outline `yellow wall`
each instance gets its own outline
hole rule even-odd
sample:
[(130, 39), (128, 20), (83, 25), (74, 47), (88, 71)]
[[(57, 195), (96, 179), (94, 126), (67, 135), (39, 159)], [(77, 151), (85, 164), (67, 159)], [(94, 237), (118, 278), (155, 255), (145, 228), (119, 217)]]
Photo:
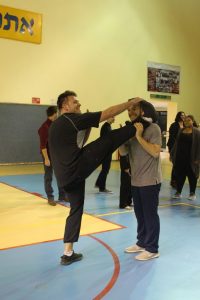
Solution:
[[(191, 0), (186, 2), (181, 0), (114, 0), (59, 0), (55, 1), (49, 0), (3, 0), (0, 4), (43, 14), (43, 31), (42, 44), (38, 45), (5, 39), (0, 39), (0, 63), (1, 69), (0, 92), (0, 102), (31, 103), (32, 97), (40, 97), (43, 104), (54, 104), (58, 94), (67, 89), (75, 90), (78, 94), (81, 102), (83, 111), (87, 108), (91, 111), (99, 110), (137, 95), (149, 100), (150, 94), (147, 90), (147, 61), (176, 65), (181, 67), (181, 76), (180, 95), (172, 95), (172, 101), (178, 102), (178, 110), (183, 110), (196, 116), (197, 120), (200, 120), (200, 114), (198, 100), (199, 74), (199, 27), (197, 26), (193, 29), (195, 15), (199, 20), (200, 1)], [(116, 126), (127, 118), (125, 114), (117, 119)]]

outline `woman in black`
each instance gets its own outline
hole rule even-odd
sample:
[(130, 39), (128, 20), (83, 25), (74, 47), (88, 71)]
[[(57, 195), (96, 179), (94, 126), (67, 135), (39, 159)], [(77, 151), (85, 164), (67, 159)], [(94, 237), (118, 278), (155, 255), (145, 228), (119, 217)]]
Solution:
[(197, 183), (197, 180), (199, 176), (200, 156), (200, 130), (195, 127), (196, 123), (193, 116), (189, 115), (185, 117), (184, 124), (184, 128), (178, 133), (177, 140), (172, 150), (172, 158), (174, 166), (174, 170), (176, 178), (177, 190), (173, 198), (180, 199), (183, 186), (185, 182), (186, 177), (188, 177), (189, 185), (190, 189), (190, 193), (188, 197), (189, 200), (195, 200), (196, 198), (195, 192)]
[[(95, 184), (95, 187), (98, 188), (100, 193), (112, 193), (112, 191), (108, 190), (106, 187), (106, 182), (107, 176), (109, 172), (111, 164), (112, 158), (112, 153), (109, 153), (104, 159), (102, 162), (102, 168), (99, 174)], [(100, 137), (102, 137), (110, 133), (112, 129), (111, 124), (115, 121), (114, 117), (111, 117), (105, 122), (101, 128), (100, 135)]]
[[(185, 113), (183, 111), (179, 111), (176, 116), (175, 120), (176, 121), (172, 123), (169, 129), (169, 138), (167, 144), (169, 152), (170, 154), (171, 152), (177, 137), (177, 135), (180, 129), (183, 128), (183, 122), (185, 117)], [(175, 176), (174, 167), (172, 167), (171, 177), (171, 181), (170, 183), (172, 187), (176, 188), (176, 180)]]
[(129, 156), (128, 155), (124, 156), (122, 156), (119, 154), (121, 174), (120, 175), (120, 194), (119, 208), (122, 209), (128, 209), (128, 210), (132, 209), (131, 204), (132, 206), (132, 202), (131, 183), (131, 171), (130, 167)]

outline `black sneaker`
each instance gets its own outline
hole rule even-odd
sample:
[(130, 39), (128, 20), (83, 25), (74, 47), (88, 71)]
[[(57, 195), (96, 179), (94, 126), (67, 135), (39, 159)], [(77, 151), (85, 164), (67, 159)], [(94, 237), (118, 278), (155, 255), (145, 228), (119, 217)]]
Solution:
[(59, 262), (63, 265), (68, 265), (74, 262), (82, 260), (83, 256), (81, 253), (77, 253), (73, 252), (74, 253), (70, 256), (65, 255), (61, 256), (61, 262)]
[(66, 197), (60, 198), (59, 196), (58, 201), (65, 202), (69, 202), (69, 201)]
[(175, 180), (171, 180), (170, 184), (175, 190), (177, 187), (177, 185)]
[(113, 192), (105, 188), (106, 189), (99, 189), (99, 193), (104, 193), (113, 194)]

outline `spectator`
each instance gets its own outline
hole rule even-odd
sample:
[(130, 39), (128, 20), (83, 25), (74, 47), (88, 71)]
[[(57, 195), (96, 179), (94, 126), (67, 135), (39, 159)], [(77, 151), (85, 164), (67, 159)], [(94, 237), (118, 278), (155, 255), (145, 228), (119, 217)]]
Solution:
[[(48, 200), (48, 204), (54, 206), (57, 204), (54, 200), (54, 193), (52, 185), (53, 171), (49, 150), (48, 141), (48, 132), (50, 127), (52, 123), (57, 117), (57, 107), (55, 106), (49, 106), (46, 111), (47, 115), (47, 119), (41, 126), (38, 131), (38, 132), (40, 139), (40, 151), (42, 156), (44, 168), (44, 186), (45, 190)], [(62, 188), (58, 188), (59, 192), (59, 200), (65, 200), (65, 193), (63, 189)]]
[[(99, 192), (102, 193), (112, 193), (112, 191), (108, 190), (106, 187), (106, 182), (107, 176), (109, 172), (111, 164), (112, 158), (112, 152), (108, 154), (102, 162), (102, 168), (101, 172), (100, 172), (95, 184), (95, 187), (99, 188)], [(100, 137), (102, 137), (108, 134), (111, 130), (112, 129), (111, 124), (114, 123), (115, 119), (112, 117), (105, 122), (101, 128), (100, 135)]]
[(195, 192), (197, 184), (197, 180), (199, 176), (200, 158), (200, 132), (198, 128), (196, 128), (197, 124), (192, 115), (187, 115), (184, 120), (184, 128), (182, 128), (178, 134), (177, 139), (171, 152), (172, 159), (174, 167), (174, 170), (176, 178), (177, 187), (177, 191), (173, 197), (175, 199), (179, 199), (183, 196), (181, 196), (182, 189), (184, 185), (186, 177), (188, 178), (190, 191), (188, 198), (190, 200), (195, 200), (196, 198)]
[[(183, 128), (183, 124), (185, 116), (185, 114), (183, 111), (179, 111), (176, 116), (175, 120), (176, 121), (172, 123), (169, 129), (169, 138), (167, 144), (169, 152), (170, 154), (176, 140), (177, 135), (179, 131), (179, 129)], [(171, 175), (171, 179), (170, 183), (173, 188), (176, 188), (176, 181), (175, 174), (173, 166), (172, 167)], [(171, 161), (171, 156), (170, 159)]]

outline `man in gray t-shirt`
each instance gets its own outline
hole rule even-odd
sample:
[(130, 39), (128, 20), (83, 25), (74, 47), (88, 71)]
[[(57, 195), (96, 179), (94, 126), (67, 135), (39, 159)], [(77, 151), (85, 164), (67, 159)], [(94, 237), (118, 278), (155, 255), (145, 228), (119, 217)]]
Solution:
[[(142, 252), (134, 258), (138, 260), (148, 260), (154, 258), (159, 257), (158, 248), (158, 244), (160, 228), (160, 223), (158, 213), (159, 193), (161, 185), (161, 165), (160, 161), (161, 141), (161, 132), (159, 126), (155, 123), (155, 118), (151, 118), (154, 120), (149, 127), (144, 131), (141, 123), (135, 123), (136, 131), (136, 136), (128, 141), (127, 143), (120, 147), (120, 154), (123, 155), (129, 154), (129, 156), (131, 167), (131, 186), (134, 205), (134, 209), (137, 220), (137, 242), (136, 244), (125, 249), (125, 252), (130, 253)], [(136, 105), (129, 109), (129, 116), (133, 122), (137, 117), (141, 116), (145, 117), (145, 101), (141, 101), (140, 104)]]

